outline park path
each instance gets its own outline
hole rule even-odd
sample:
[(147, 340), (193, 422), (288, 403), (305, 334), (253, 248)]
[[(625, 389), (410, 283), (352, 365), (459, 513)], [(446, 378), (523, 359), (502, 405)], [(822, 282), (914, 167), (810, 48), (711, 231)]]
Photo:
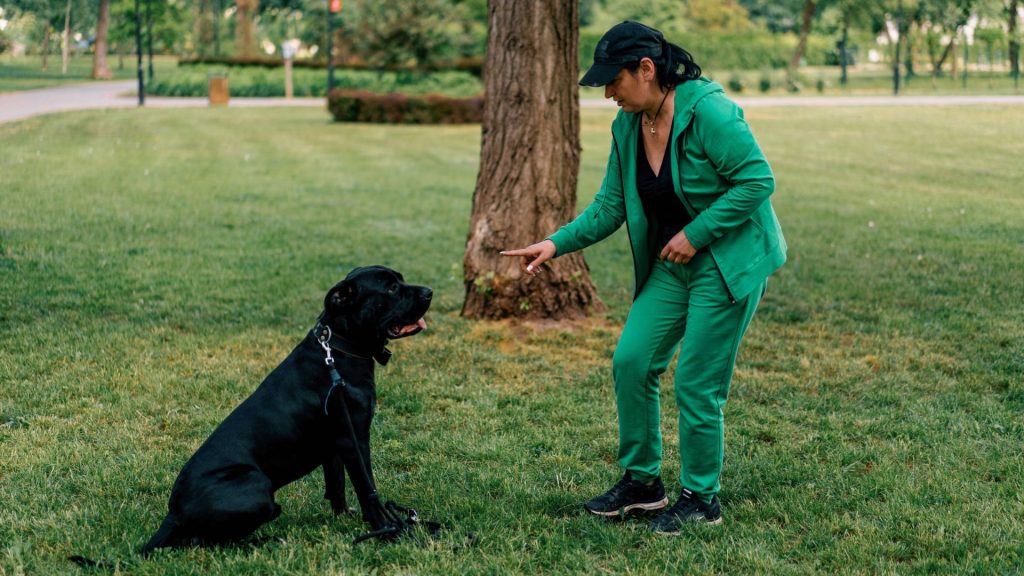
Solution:
[[(108, 108), (125, 108), (138, 106), (135, 94), (136, 80), (123, 81), (92, 82), (42, 89), (0, 94), (0, 124), (54, 112), (73, 110)], [(736, 102), (744, 108), (760, 106), (857, 106), (1010, 104), (1024, 105), (1024, 95), (1011, 96), (833, 96), (753, 97), (736, 97)], [(230, 100), (229, 107), (278, 106), (326, 106), (323, 98), (236, 98)], [(147, 96), (145, 106), (156, 108), (179, 107), (199, 107), (208, 105), (206, 98), (176, 98)], [(616, 107), (612, 100), (584, 98), (580, 103), (582, 108), (597, 108)]]
[[(0, 94), (0, 124), (44, 114), (61, 111), (112, 108), (128, 108), (138, 106), (135, 80), (123, 81), (92, 82), (49, 88)], [(296, 98), (289, 100), (282, 98), (231, 98), (229, 107), (272, 106), (326, 106), (324, 98)], [(156, 108), (208, 106), (208, 98), (178, 98), (146, 96), (145, 106)]]

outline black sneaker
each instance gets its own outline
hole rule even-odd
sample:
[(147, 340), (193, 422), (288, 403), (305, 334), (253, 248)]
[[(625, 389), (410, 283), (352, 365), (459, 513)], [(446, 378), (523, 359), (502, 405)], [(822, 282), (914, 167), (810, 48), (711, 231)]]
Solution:
[(687, 523), (698, 522), (716, 525), (721, 524), (722, 520), (719, 500), (715, 495), (710, 503), (705, 503), (694, 495), (690, 490), (683, 488), (677, 502), (672, 507), (655, 518), (649, 525), (650, 529), (655, 533), (669, 535), (679, 535), (682, 526)]
[(626, 471), (622, 479), (607, 492), (588, 501), (584, 505), (585, 509), (592, 514), (609, 517), (624, 517), (631, 513), (641, 513), (659, 510), (665, 507), (668, 502), (661, 479), (657, 478), (649, 485), (632, 480), (630, 472)]

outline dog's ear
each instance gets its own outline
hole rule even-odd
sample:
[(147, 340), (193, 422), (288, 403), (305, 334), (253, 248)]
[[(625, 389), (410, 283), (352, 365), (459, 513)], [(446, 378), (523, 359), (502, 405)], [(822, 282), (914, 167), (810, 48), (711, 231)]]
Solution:
[(327, 311), (332, 313), (345, 311), (353, 305), (357, 294), (356, 283), (346, 279), (335, 286), (329, 291), (325, 298), (324, 306)]

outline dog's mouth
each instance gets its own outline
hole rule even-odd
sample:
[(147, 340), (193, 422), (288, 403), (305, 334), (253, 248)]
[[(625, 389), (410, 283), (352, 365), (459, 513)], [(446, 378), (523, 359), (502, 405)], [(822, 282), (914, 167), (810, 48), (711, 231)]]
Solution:
[(395, 326), (387, 330), (387, 333), (390, 339), (396, 339), (411, 336), (421, 331), (427, 327), (425, 320), (421, 318), (415, 323), (403, 326), (401, 325)]

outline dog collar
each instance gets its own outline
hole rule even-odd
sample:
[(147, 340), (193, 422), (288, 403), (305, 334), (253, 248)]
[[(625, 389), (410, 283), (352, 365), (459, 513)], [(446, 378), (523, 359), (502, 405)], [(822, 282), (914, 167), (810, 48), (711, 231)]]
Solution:
[(369, 356), (356, 352), (351, 343), (333, 332), (330, 327), (324, 324), (319, 318), (313, 330), (313, 334), (321, 344), (326, 344), (332, 349), (349, 356), (365, 359), (373, 359), (383, 366), (387, 364), (391, 358), (392, 352), (385, 346), (379, 351)]

